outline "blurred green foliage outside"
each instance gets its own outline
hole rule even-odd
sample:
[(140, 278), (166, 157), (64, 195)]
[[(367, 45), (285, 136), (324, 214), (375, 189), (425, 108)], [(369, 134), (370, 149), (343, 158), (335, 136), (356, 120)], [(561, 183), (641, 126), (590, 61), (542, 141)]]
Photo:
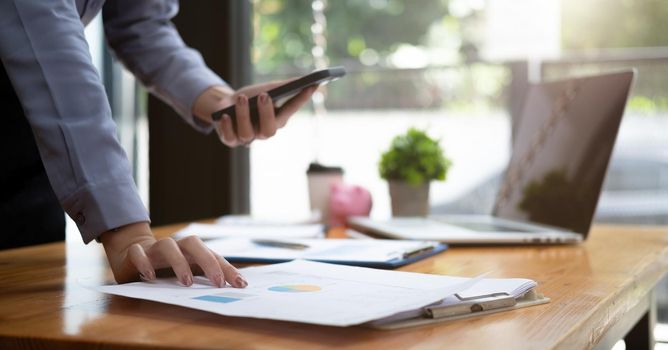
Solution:
[[(330, 108), (380, 109), (418, 109), (431, 108), (461, 111), (496, 110), (505, 108), (505, 89), (511, 78), (508, 67), (498, 62), (487, 63), (478, 61), (477, 56), (485, 23), (485, 2), (489, 0), (328, 0), (326, 9), (326, 55), (331, 65), (345, 65), (350, 75), (330, 87), (327, 103)], [(651, 47), (668, 47), (668, 0), (561, 0), (561, 45), (564, 52), (594, 52), (600, 49)], [(254, 29), (253, 62), (257, 80), (270, 80), (308, 72), (314, 68), (312, 27), (314, 20), (311, 0), (254, 0)], [(628, 64), (638, 67), (640, 74), (628, 107), (639, 114), (654, 114), (668, 110), (668, 59), (664, 62)], [(583, 74), (618, 68), (609, 64), (584, 64), (555, 68), (546, 67), (545, 76), (549, 78), (572, 74)], [(467, 11), (461, 11), (461, 6), (471, 6)], [(453, 11), (453, 3), (460, 9)]]

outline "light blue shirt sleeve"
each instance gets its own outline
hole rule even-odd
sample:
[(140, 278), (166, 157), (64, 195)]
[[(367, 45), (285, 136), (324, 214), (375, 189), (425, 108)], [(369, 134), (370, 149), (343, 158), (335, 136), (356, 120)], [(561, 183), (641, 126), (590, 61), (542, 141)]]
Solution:
[[(98, 73), (92, 64), (81, 21), (74, 2), (70, 0), (1, 0), (0, 5), (0, 56), (34, 133), (43, 163), (54, 191), (66, 212), (74, 219), (86, 244), (105, 231), (134, 222), (149, 221), (149, 216), (137, 193), (127, 158), (118, 141), (107, 98)], [(187, 93), (167, 89), (168, 93), (183, 103), (187, 103)], [(161, 74), (147, 72), (146, 76), (157, 77)]]
[(102, 11), (105, 34), (108, 43), (119, 60), (153, 93), (172, 106), (188, 124), (203, 132), (210, 132), (213, 128), (207, 123), (193, 116), (191, 111), (196, 98), (209, 87), (216, 85), (226, 85), (224, 81), (207, 67), (199, 53), (185, 45), (171, 21), (178, 12), (178, 0), (107, 0), (103, 7)]

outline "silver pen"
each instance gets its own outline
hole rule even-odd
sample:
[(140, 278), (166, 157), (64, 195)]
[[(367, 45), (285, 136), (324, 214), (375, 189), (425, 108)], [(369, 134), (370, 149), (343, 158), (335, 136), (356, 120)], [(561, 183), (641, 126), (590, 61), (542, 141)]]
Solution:
[(261, 239), (253, 239), (252, 242), (257, 245), (269, 247), (281, 248), (297, 250), (304, 250), (309, 248), (309, 246), (305, 244), (292, 242), (281, 241), (277, 240)]

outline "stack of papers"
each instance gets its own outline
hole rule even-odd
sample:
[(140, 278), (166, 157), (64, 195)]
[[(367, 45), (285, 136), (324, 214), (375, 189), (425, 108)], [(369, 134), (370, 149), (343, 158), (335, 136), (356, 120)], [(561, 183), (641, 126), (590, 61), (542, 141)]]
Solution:
[(308, 217), (293, 217), (287, 218), (283, 216), (275, 217), (259, 217), (248, 215), (225, 215), (218, 218), (215, 222), (219, 224), (248, 225), (255, 226), (260, 225), (267, 226), (271, 225), (275, 226), (280, 225), (303, 225), (321, 223), (321, 218), (320, 213), (316, 211), (311, 213)]
[(429, 308), (444, 302), (444, 298), (454, 296), (461, 299), (463, 294), (484, 299), (498, 291), (502, 293), (508, 292), (520, 294), (533, 288), (529, 280), (484, 280), (480, 278), (465, 278), (373, 269), (297, 260), (287, 263), (245, 268), (240, 270), (250, 284), (244, 289), (214, 287), (203, 278), (197, 277), (194, 285), (188, 288), (179, 285), (176, 279), (163, 279), (154, 281), (94, 287), (100, 292), (182, 306), (223, 315), (298, 322), (341, 327), (363, 324), (373, 325), (372, 321), (397, 322), (426, 317)]
[[(432, 319), (457, 319), (472, 316), (478, 313), (491, 313), (521, 307), (545, 303), (550, 300), (539, 295), (531, 294), (537, 285), (534, 280), (516, 278), (508, 279), (493, 279), (483, 278), (465, 290), (453, 294), (436, 303), (427, 306), (421, 309), (408, 310), (382, 319), (374, 320), (373, 325), (382, 328), (401, 328), (396, 325), (415, 325), (433, 322)], [(530, 298), (522, 300), (525, 296)], [(523, 303), (518, 305), (518, 301)]]
[(282, 224), (284, 225), (268, 224), (226, 223), (207, 224), (192, 223), (185, 228), (175, 233), (174, 238), (181, 238), (192, 235), (196, 235), (205, 240), (232, 237), (261, 238), (319, 238), (324, 237), (325, 227), (320, 224)]
[(273, 240), (240, 238), (231, 238), (208, 241), (206, 246), (233, 263), (276, 263), (299, 259), (342, 264), (381, 268), (395, 268), (432, 256), (445, 250), (447, 246), (439, 242), (429, 241), (399, 240), (383, 240), (379, 239), (369, 240), (339, 239), (277, 239)]

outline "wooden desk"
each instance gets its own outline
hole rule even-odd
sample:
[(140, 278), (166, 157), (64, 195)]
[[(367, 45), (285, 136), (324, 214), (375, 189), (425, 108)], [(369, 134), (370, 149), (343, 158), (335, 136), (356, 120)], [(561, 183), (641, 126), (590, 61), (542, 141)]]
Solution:
[[(224, 317), (204, 312), (151, 302), (104, 295), (82, 288), (77, 281), (82, 278), (102, 283), (111, 280), (101, 247), (95, 244), (84, 246), (79, 240), (0, 252), (0, 349), (28, 348), (69, 349), (92, 347), (102, 349), (158, 347), (183, 349), (204, 348), (250, 348), (273, 349), (369, 348), (385, 349), (418, 348), (493, 349), (497, 348), (520, 349), (558, 348), (563, 349), (608, 348), (635, 326), (632, 333), (633, 349), (650, 346), (653, 309), (652, 290), (668, 268), (668, 228), (618, 227), (596, 227), (586, 243), (578, 246), (454, 248), (437, 256), (406, 267), (402, 270), (442, 274), (472, 276), (490, 270), (493, 277), (527, 277), (538, 281), (540, 291), (553, 299), (549, 304), (473, 319), (395, 331), (379, 331), (361, 327), (335, 328), (282, 322)], [(180, 227), (173, 226), (157, 229), (158, 234), (166, 235)]]

